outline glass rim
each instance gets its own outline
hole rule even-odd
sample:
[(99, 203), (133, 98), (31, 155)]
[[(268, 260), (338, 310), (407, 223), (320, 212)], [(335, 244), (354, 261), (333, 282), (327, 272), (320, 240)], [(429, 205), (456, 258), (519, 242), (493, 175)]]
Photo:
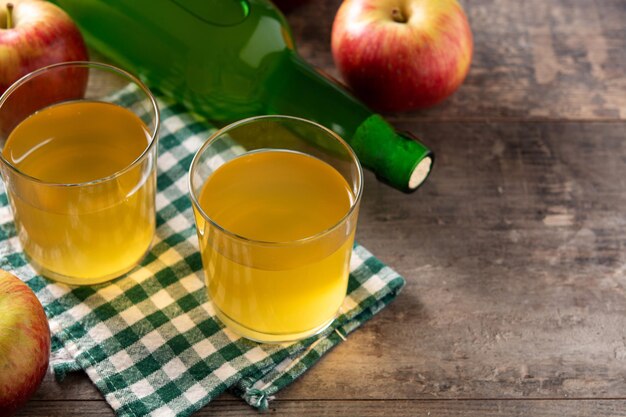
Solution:
[[(217, 130), (206, 140), (193, 157), (190, 167), (188, 177), (188, 185), (192, 203), (204, 219), (221, 232), (234, 239), (261, 246), (277, 246), (296, 245), (311, 242), (331, 233), (347, 221), (359, 205), (363, 191), (363, 170), (360, 162), (355, 152), (349, 144), (335, 132), (316, 122), (298, 117), (286, 115), (263, 115), (251, 117), (234, 122)], [(192, 183), (193, 174), (199, 161), (200, 156), (205, 150), (221, 136), (229, 131), (242, 125), (251, 123), (267, 119), (288, 120), (302, 122), (322, 130), (331, 136), (336, 140), (343, 145), (357, 168), (357, 190), (349, 209), (344, 216), (333, 225), (321, 231), (309, 236), (303, 238), (286, 241), (268, 241), (253, 239), (240, 235), (229, 230), (219, 224), (206, 214), (200, 205)]]
[(12, 93), (27, 82), (43, 73), (56, 69), (66, 67), (78, 67), (93, 68), (114, 73), (129, 80), (137, 85), (150, 101), (155, 117), (155, 125), (150, 135), (150, 141), (139, 156), (123, 168), (107, 176), (90, 181), (75, 183), (58, 183), (45, 181), (27, 174), (23, 172), (5, 158), (3, 152), (0, 150), (0, 162), (7, 167), (20, 176), (30, 181), (43, 185), (53, 187), (80, 187), (96, 185), (108, 182), (115, 179), (134, 168), (146, 158), (157, 142), (158, 133), (160, 129), (160, 112), (155, 98), (149, 89), (140, 79), (126, 71), (113, 65), (94, 61), (66, 61), (45, 66), (29, 73), (23, 76), (11, 84), (7, 89), (0, 97), (0, 112), (5, 103)]

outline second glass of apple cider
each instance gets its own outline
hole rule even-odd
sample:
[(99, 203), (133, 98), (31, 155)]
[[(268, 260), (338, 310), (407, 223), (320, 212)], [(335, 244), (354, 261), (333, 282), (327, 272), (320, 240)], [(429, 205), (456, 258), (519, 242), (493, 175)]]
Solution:
[(0, 167), (14, 217), (17, 234), (30, 263), (45, 276), (61, 282), (77, 285), (96, 284), (118, 277), (133, 268), (149, 250), (155, 231), (156, 156), (159, 119), (157, 104), (149, 91), (137, 78), (110, 65), (87, 62), (74, 62), (53, 65), (36, 71), (20, 79), (0, 97), (0, 137), (2, 144)]
[(362, 169), (356, 156), (349, 146), (333, 132), (311, 121), (285, 116), (262, 116), (237, 122), (215, 133), (199, 150), (192, 163), (190, 173), (190, 189), (209, 297), (219, 318), (237, 333), (249, 339), (264, 342), (283, 342), (297, 340), (316, 334), (332, 323), (346, 295), (350, 261), (362, 188)]

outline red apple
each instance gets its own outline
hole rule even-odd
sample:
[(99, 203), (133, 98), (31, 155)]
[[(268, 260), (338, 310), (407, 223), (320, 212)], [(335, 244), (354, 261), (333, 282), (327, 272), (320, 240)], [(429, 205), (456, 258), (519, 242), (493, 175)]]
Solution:
[(26, 284), (16, 277), (5, 271), (0, 270), (0, 417), (9, 416), (29, 399), (39, 386), (47, 370), (50, 352), (50, 333), (47, 319), (42, 306), (35, 295)]
[(363, 101), (378, 111), (401, 111), (432, 106), (453, 93), (463, 81), (469, 69), (473, 48), (472, 35), (465, 13), (456, 0), (345, 0), (336, 15), (332, 31), (332, 49), (334, 60), (346, 82)]
[[(88, 59), (88, 53), (82, 36), (70, 17), (58, 7), (46, 1), (40, 0), (0, 0), (0, 94), (21, 77), (37, 69), (52, 64), (67, 61), (84, 61)], [(75, 70), (73, 74), (66, 70), (48, 74), (14, 93), (0, 110), (0, 136), (4, 136), (15, 127), (17, 123), (34, 111), (61, 100), (80, 98), (84, 93), (87, 80), (87, 72)]]
[(86, 46), (78, 29), (69, 16), (60, 8), (44, 0), (0, 0), (0, 94), (6, 90), (12, 83), (22, 76), (36, 69), (58, 62), (87, 60), (88, 56)]

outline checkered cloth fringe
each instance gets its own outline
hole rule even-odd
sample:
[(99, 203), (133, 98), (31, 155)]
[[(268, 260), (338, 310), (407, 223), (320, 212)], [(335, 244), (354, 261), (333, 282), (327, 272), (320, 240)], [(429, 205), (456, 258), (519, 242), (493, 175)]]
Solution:
[[(239, 337), (223, 327), (207, 297), (187, 184), (187, 174), (193, 155), (213, 131), (210, 125), (167, 98), (158, 97), (162, 119), (158, 164), (157, 227), (154, 246), (142, 263), (125, 276), (106, 284), (96, 286), (72, 287), (47, 280), (36, 273), (28, 263), (20, 246), (4, 189), (0, 189), (0, 268), (11, 271), (29, 284), (41, 301), (49, 318), (53, 341), (51, 365), (59, 381), (69, 372), (84, 370), (119, 416), (189, 416), (228, 389), (237, 394), (254, 407), (264, 409), (277, 391), (294, 381), (348, 335), (393, 300), (404, 285), (404, 279), (358, 244), (354, 248), (347, 296), (337, 320), (322, 334), (293, 344), (271, 345), (258, 344)], [(120, 102), (134, 92), (122, 90), (119, 95)]]

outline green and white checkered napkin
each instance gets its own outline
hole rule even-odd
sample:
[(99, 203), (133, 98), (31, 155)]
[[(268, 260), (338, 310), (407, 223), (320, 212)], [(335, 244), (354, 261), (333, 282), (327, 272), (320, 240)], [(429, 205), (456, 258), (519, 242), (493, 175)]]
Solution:
[(354, 248), (347, 296), (337, 321), (321, 335), (290, 345), (263, 345), (239, 338), (219, 322), (207, 297), (187, 184), (187, 174), (193, 155), (211, 133), (211, 126), (163, 96), (159, 100), (162, 118), (158, 163), (157, 227), (154, 247), (143, 262), (126, 276), (99, 286), (75, 287), (54, 283), (39, 276), (28, 264), (18, 241), (5, 193), (0, 188), (0, 268), (12, 271), (28, 283), (44, 305), (53, 335), (53, 349), (51, 364), (58, 379), (62, 379), (66, 372), (84, 370), (119, 416), (188, 416), (229, 388), (253, 406), (262, 409), (278, 390), (289, 384), (311, 367), (329, 350), (394, 299), (404, 284), (404, 279), (358, 244)]

